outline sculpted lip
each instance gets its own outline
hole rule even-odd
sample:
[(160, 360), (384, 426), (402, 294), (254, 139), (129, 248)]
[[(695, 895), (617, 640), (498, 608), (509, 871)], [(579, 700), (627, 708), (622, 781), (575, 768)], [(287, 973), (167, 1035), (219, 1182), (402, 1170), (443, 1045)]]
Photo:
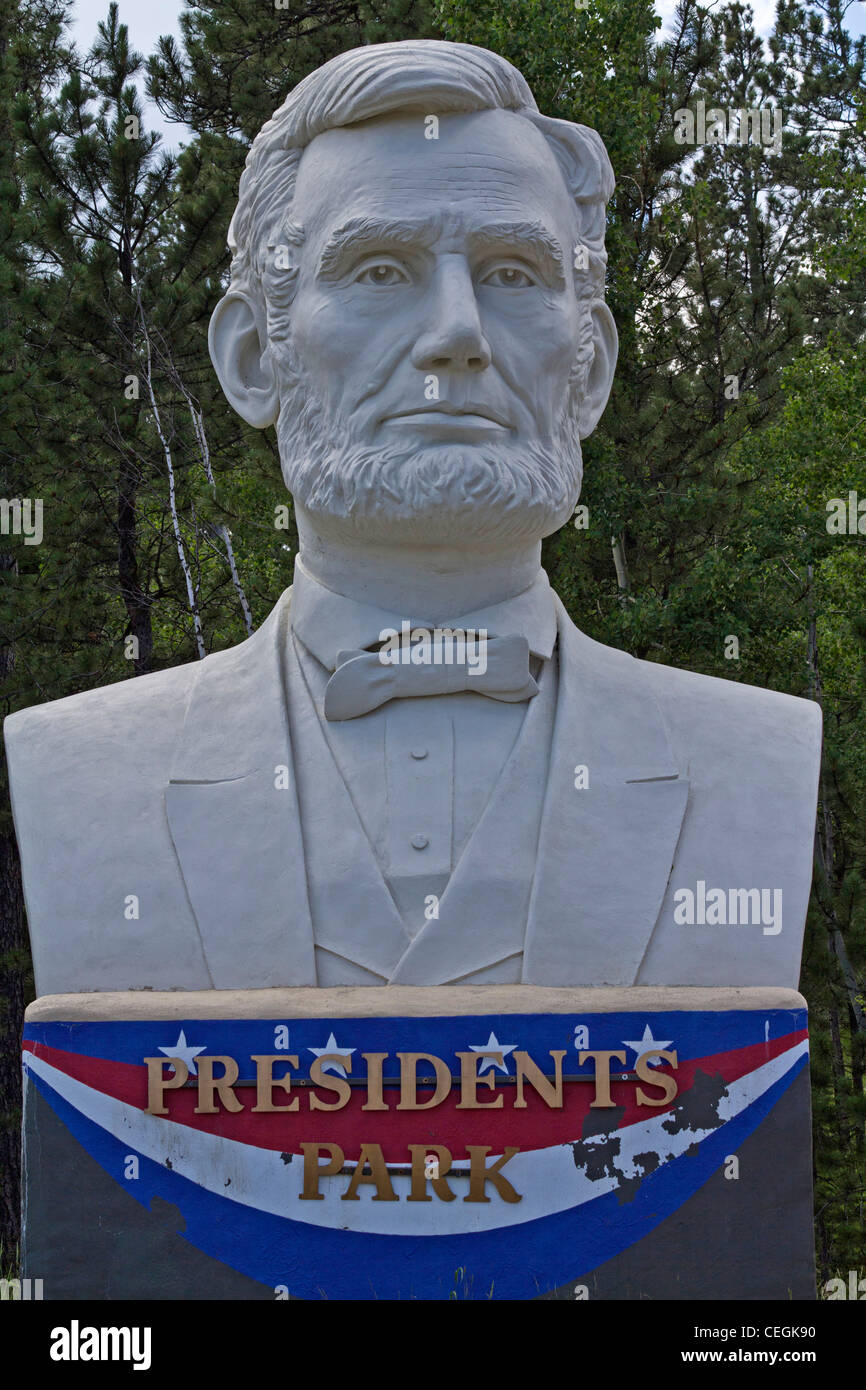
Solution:
[(430, 402), (423, 406), (391, 413), (383, 417), (383, 422), (422, 417), (438, 417), (435, 423), (444, 423), (443, 417), (456, 423), (473, 424), (491, 424), (506, 430), (511, 427), (487, 406), (470, 402), (463, 406), (458, 407), (448, 403), (438, 402)]

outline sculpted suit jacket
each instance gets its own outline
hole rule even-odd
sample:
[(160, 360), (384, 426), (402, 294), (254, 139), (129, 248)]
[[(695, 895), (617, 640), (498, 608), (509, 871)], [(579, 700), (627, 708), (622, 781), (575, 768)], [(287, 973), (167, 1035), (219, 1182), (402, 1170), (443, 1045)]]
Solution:
[[(341, 957), (387, 982), (418, 985), (495, 980), (498, 961), (518, 958), (523, 982), (544, 985), (796, 985), (810, 884), (820, 745), (820, 709), (810, 701), (633, 659), (580, 633), (557, 600), (559, 678), (531, 895), (520, 921), (479, 902), (483, 930), (456, 929), (447, 912), (426, 923), (412, 941), (394, 936), (383, 905), (382, 932), (354, 933), (350, 910), (336, 948)], [(318, 977), (293, 761), (305, 751), (291, 748), (282, 654), (290, 635), (290, 589), (248, 641), (204, 660), (15, 713), (4, 725), (38, 993), (123, 989), (251, 988), (331, 983)], [(781, 930), (769, 932), (758, 921), (729, 925), (680, 924), (675, 917), (675, 892), (705, 888), (782, 890)], [(501, 805), (478, 826), (495, 861)], [(589, 785), (576, 786), (575, 768), (586, 767)]]

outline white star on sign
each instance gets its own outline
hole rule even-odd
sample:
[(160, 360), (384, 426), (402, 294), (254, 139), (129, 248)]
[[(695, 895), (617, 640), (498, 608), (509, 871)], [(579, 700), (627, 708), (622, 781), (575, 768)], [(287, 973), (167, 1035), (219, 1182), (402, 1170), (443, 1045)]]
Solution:
[[(188, 1044), (185, 1037), (185, 1031), (181, 1030), (176, 1044), (172, 1047), (160, 1047), (158, 1050), (170, 1058), (179, 1058), (185, 1062), (189, 1070), (190, 1075), (196, 1076), (197, 1072), (194, 1058), (206, 1050), (204, 1046), (194, 1047)], [(177, 1071), (173, 1067), (172, 1072)]]
[(503, 1059), (516, 1048), (517, 1044), (509, 1045), (499, 1043), (494, 1032), (491, 1031), (488, 1041), (485, 1045), (476, 1046), (470, 1045), (470, 1050), (479, 1053), (488, 1053), (493, 1052), (501, 1054), (503, 1061), (498, 1063), (494, 1057), (488, 1056), (479, 1064), (478, 1071), (479, 1076), (492, 1067), (509, 1074)]
[[(354, 1053), (355, 1048), (342, 1048), (337, 1045), (334, 1033), (332, 1031), (325, 1046), (321, 1048), (307, 1048), (318, 1058), (327, 1055), (336, 1055), (348, 1057)], [(329, 1071), (346, 1079), (346, 1070), (342, 1065), (335, 1061), (324, 1063), (321, 1069), (323, 1073)]]
[[(670, 1047), (672, 1040), (662, 1041), (654, 1039), (652, 1035), (650, 1025), (646, 1024), (643, 1037), (640, 1041), (631, 1041), (623, 1040), (625, 1046), (633, 1050), (639, 1056), (648, 1051), (655, 1050), (664, 1050)], [(647, 1066), (658, 1066), (661, 1062), (660, 1058), (649, 1059)]]

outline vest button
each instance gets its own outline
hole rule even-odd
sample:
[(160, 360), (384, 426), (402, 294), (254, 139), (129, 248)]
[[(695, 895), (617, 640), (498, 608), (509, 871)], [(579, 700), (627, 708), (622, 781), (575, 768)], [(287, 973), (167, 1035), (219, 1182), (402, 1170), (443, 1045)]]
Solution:
[(428, 749), (423, 747), (416, 747), (411, 750), (411, 757), (416, 760), (422, 760), (428, 756)]
[(424, 850), (429, 844), (429, 838), (421, 834), (412, 835), (410, 843), (415, 850)]

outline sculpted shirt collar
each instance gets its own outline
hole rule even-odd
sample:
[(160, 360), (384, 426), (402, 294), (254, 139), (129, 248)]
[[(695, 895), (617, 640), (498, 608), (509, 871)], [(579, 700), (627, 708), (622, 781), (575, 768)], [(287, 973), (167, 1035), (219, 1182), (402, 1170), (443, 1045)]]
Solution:
[[(291, 602), (291, 621), (294, 632), (321, 664), (331, 671), (335, 670), (337, 654), (340, 650), (362, 649), (378, 644), (382, 630), (393, 629), (399, 633), (406, 617), (338, 594), (324, 587), (307, 572), (300, 559), (296, 559)], [(532, 656), (547, 659), (551, 656), (557, 635), (556, 611), (547, 575), (542, 569), (531, 586), (507, 601), (444, 618), (438, 625), (486, 631), (490, 637), (516, 634), (526, 636)], [(434, 626), (428, 615), (414, 615), (412, 626)]]

